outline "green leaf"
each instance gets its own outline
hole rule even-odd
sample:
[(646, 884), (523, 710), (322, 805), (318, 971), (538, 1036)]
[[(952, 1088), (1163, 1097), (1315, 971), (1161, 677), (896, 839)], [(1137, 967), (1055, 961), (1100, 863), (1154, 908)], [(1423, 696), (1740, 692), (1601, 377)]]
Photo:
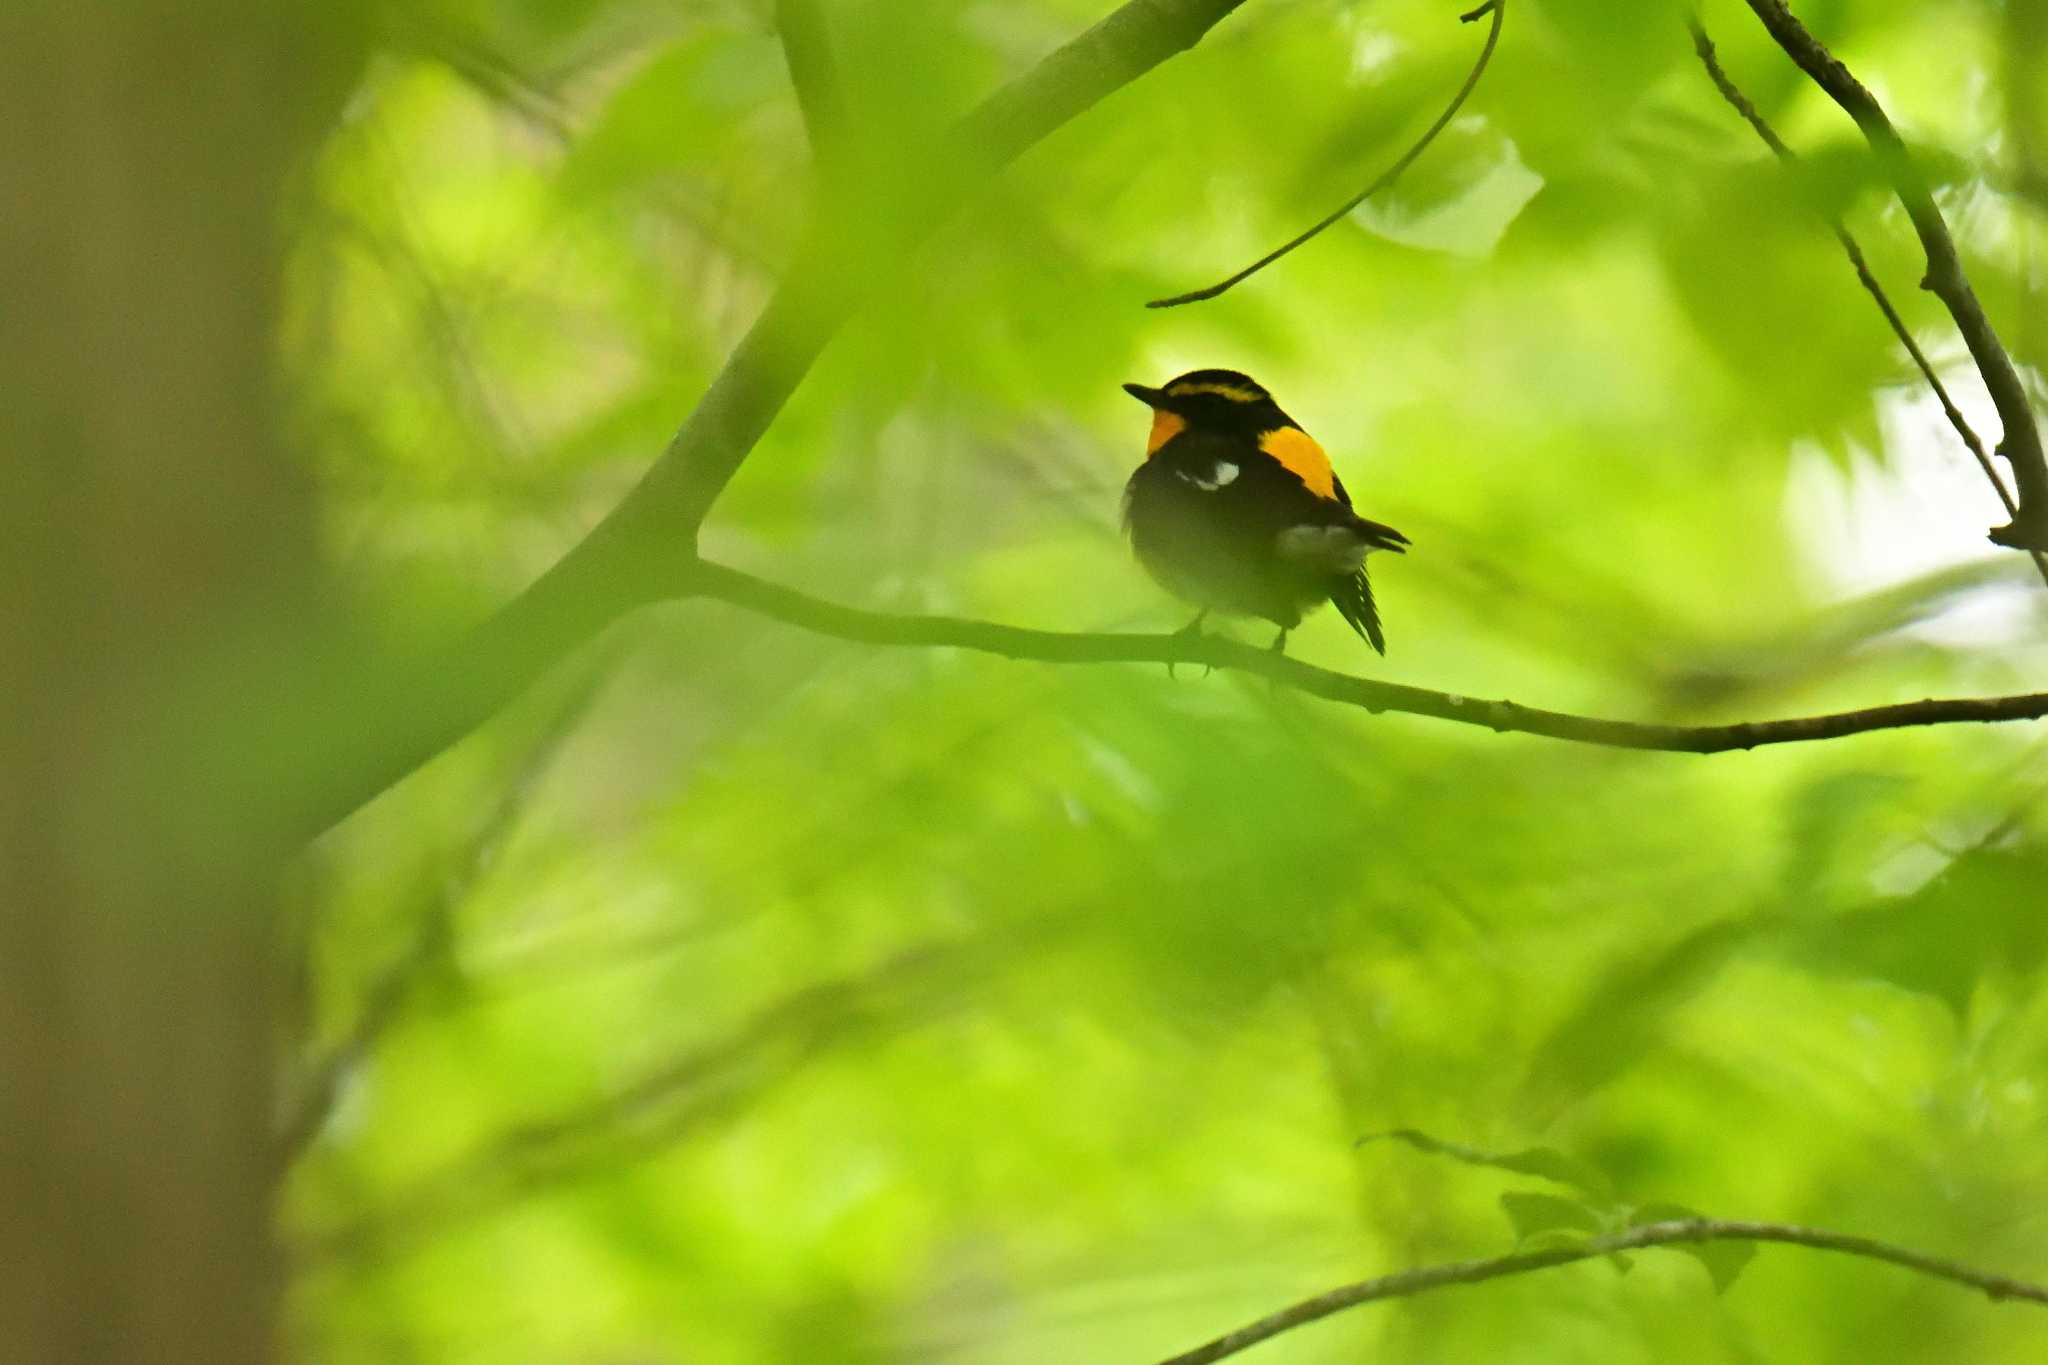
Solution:
[(1795, 960), (1826, 973), (1883, 981), (1939, 1000), (1959, 1017), (1966, 1011), (1978, 980), (1992, 973), (2034, 974), (2048, 956), (2048, 926), (2039, 915), (2015, 914), (2013, 908), (2035, 904), (2048, 873), (2048, 857), (2037, 849), (1983, 849), (1967, 851), (1918, 891), (1818, 923), (1789, 946)]
[[(1756, 1248), (1753, 1243), (1740, 1241), (1718, 1241), (1688, 1244), (1671, 1244), (1668, 1249), (1684, 1253), (1696, 1260), (1706, 1269), (1716, 1294), (1725, 1293), (1755, 1256)], [(1696, 1210), (1673, 1204), (1650, 1204), (1635, 1210), (1628, 1224), (1632, 1227), (1664, 1222), (1701, 1220), (1705, 1217)]]
[(1500, 1196), (1500, 1203), (1514, 1230), (1519, 1245), (1527, 1246), (1533, 1238), (1549, 1233), (1566, 1232), (1581, 1236), (1596, 1234), (1602, 1230), (1602, 1220), (1594, 1209), (1579, 1201), (1550, 1195), (1509, 1190)]
[(1756, 1245), (1747, 1242), (1724, 1241), (1681, 1246), (1675, 1248), (1696, 1259), (1705, 1267), (1717, 1294), (1723, 1293), (1732, 1285), (1756, 1254)]
[(1585, 1247), (1588, 1239), (1586, 1234), (1564, 1229), (1554, 1229), (1526, 1239), (1518, 1240), (1516, 1248), (1518, 1253), (1538, 1253), (1554, 1250), (1579, 1250)]
[(1622, 961), (1589, 987), (1576, 1005), (1533, 1051), (1530, 1069), (1532, 1087), (1577, 1096), (1627, 1070), (1661, 1041), (1674, 1015), (1715, 982), (1725, 965), (1769, 923), (1757, 915), (1713, 921)]
[(1539, 1177), (1569, 1186), (1603, 1199), (1612, 1197), (1612, 1185), (1603, 1173), (1587, 1162), (1551, 1147), (1536, 1147), (1505, 1154), (1492, 1153), (1440, 1139), (1418, 1129), (1406, 1128), (1367, 1135), (1356, 1140), (1356, 1147), (1383, 1141), (1396, 1141), (1426, 1153), (1448, 1157), (1461, 1163)]
[(1826, 888), (1845, 862), (1852, 869), (1859, 864), (1842, 856), (1847, 849), (1861, 850), (1875, 834), (1889, 833), (1883, 819), (1889, 807), (1897, 807), (1912, 783), (1896, 773), (1854, 769), (1828, 774), (1813, 781), (1793, 796), (1788, 816), (1788, 855), (1784, 879), (1787, 896), (1803, 897)]

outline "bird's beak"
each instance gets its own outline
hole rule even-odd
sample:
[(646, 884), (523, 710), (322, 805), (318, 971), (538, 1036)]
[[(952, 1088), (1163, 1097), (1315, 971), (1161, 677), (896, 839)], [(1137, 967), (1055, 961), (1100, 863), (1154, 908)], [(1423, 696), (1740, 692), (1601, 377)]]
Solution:
[(1156, 409), (1164, 407), (1166, 400), (1166, 395), (1162, 390), (1134, 383), (1125, 383), (1122, 387), (1135, 398)]

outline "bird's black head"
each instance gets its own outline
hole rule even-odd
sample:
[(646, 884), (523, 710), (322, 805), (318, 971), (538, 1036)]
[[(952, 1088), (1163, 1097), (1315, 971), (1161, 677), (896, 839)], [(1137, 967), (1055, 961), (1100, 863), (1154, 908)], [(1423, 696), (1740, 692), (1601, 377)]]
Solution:
[(1195, 428), (1252, 437), (1294, 424), (1263, 386), (1241, 372), (1222, 369), (1205, 369), (1185, 373), (1158, 389), (1127, 382), (1123, 388), (1158, 412), (1172, 414)]

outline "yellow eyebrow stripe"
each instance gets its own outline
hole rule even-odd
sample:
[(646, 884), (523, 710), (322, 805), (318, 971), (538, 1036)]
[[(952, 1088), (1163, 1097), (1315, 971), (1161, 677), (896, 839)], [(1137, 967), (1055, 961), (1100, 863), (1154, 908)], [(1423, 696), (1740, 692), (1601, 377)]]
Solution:
[(1215, 394), (1240, 402), (1251, 403), (1263, 401), (1267, 395), (1249, 388), (1225, 383), (1202, 382), (1174, 385), (1169, 385), (1165, 392), (1171, 396), (1178, 397), (1200, 394)]
[(1324, 449), (1304, 431), (1295, 427), (1284, 427), (1260, 435), (1258, 443), (1260, 448), (1297, 476), (1307, 488), (1321, 498), (1335, 500), (1333, 469)]

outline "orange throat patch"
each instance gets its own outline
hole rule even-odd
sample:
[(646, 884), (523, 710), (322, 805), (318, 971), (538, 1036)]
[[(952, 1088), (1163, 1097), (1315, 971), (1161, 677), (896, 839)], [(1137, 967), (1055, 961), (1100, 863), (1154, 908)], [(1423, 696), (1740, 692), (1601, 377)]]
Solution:
[(1335, 500), (1334, 473), (1327, 455), (1321, 446), (1304, 431), (1295, 427), (1283, 427), (1259, 436), (1259, 447), (1298, 477), (1311, 492), (1324, 499)]
[(1160, 409), (1154, 411), (1154, 418), (1146, 449), (1148, 459), (1169, 441), (1186, 429), (1187, 424), (1184, 418), (1174, 413)]

